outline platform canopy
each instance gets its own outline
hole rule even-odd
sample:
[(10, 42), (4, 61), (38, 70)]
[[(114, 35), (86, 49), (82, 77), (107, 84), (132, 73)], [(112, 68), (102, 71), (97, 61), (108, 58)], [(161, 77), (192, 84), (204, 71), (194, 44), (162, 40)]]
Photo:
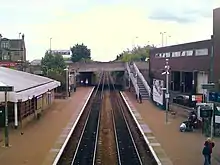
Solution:
[[(34, 97), (34, 96), (38, 96), (42, 94), (59, 86), (60, 86), (60, 82), (54, 80), (49, 78), (32, 74), (26, 72), (18, 71), (16, 70), (3, 67), (0, 67), (0, 86), (2, 87), (7, 86), (5, 87), (9, 86), (13, 87), (13, 91), (12, 92), (8, 92), (8, 101), (15, 102), (20, 101), (18, 100), (25, 101)], [(0, 102), (4, 102), (5, 100), (5, 95), (4, 91), (0, 91)]]

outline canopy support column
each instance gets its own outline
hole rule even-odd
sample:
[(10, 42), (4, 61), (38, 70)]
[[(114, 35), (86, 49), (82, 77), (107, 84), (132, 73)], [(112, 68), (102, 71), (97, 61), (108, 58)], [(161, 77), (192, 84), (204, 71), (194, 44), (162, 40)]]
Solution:
[(16, 130), (18, 126), (18, 105), (16, 101), (14, 104), (14, 124)]

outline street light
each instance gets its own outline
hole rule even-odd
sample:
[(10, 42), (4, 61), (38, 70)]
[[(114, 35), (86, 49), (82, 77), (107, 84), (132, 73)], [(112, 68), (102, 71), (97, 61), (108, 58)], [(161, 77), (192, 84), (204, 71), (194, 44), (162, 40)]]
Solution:
[(68, 66), (64, 69), (66, 72), (66, 94), (67, 98), (69, 94), (69, 80), (68, 82), (69, 78), (69, 66)]
[(164, 35), (167, 33), (165, 32), (160, 32), (160, 33), (162, 37), (162, 44), (161, 44), (163, 48), (164, 44)]
[(50, 38), (50, 54), (51, 52), (51, 46), (52, 38)]
[(170, 34), (169, 36), (166, 36), (166, 46), (168, 46), (168, 38), (171, 38)]
[(132, 49), (136, 48), (135, 47), (135, 40), (139, 38), (137, 36), (133, 38), (132, 41)]
[(166, 86), (165, 90), (166, 90), (165, 96), (166, 102), (166, 118), (165, 119), (167, 125), (168, 122), (168, 117), (169, 103), (169, 97), (170, 99), (169, 94), (169, 70), (170, 68), (169, 63), (169, 59), (166, 59), (165, 70), (166, 71), (162, 73), (162, 75), (166, 74)]

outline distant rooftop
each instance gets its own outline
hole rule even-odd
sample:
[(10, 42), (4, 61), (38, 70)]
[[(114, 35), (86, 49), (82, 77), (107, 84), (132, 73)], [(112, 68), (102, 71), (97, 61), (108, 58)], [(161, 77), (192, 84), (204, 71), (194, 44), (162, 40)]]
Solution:
[[(41, 59), (36, 59), (32, 61), (31, 60), (30, 65), (34, 66), (41, 65)], [(72, 64), (73, 62), (69, 60), (64, 62), (67, 64)]]
[[(15, 39), (1, 38), (1, 41), (9, 41), (10, 47), (10, 49), (15, 50), (19, 50), (24, 47), (25, 47), (25, 45), (24, 38), (19, 39)], [(23, 35), (22, 37), (24, 37)]]
[(37, 65), (41, 65), (41, 59), (36, 59), (32, 61), (31, 60), (30, 65), (36, 66)]

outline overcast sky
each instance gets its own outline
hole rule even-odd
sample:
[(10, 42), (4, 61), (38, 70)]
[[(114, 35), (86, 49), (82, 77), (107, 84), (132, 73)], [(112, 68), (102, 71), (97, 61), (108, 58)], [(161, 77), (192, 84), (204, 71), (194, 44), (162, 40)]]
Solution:
[(7, 38), (19, 38), (19, 32), (24, 32), (27, 51), (27, 59), (31, 60), (41, 58), (49, 47), (50, 36), (52, 39), (52, 49), (68, 49), (77, 43), (83, 43), (91, 49), (92, 58), (96, 60), (105, 61), (111, 60), (115, 58), (117, 54), (128, 48), (132, 48), (132, 45), (146, 45), (149, 43), (161, 46), (161, 37), (160, 32), (166, 32), (172, 37), (167, 40), (167, 44), (174, 44), (200, 40), (211, 38), (212, 30), (212, 12), (213, 8), (220, 7), (220, 0), (128, 0), (21, 0), (17, 1), (13, 0), (0, 0), (0, 20), (1, 24), (0, 29), (0, 33)]

